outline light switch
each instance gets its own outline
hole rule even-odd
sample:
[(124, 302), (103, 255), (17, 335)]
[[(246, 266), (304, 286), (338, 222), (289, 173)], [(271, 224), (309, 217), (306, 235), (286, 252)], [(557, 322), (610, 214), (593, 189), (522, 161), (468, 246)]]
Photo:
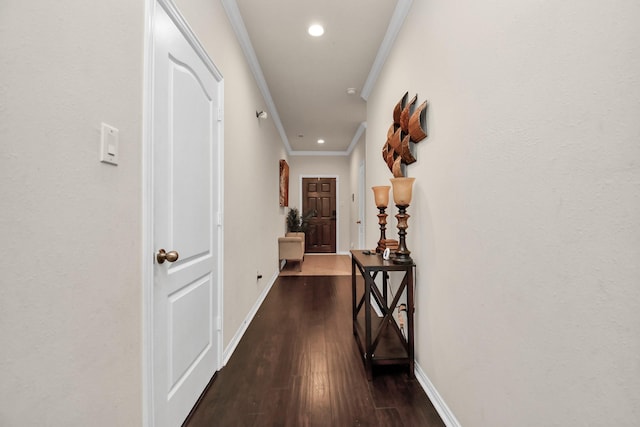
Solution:
[(117, 165), (119, 158), (118, 154), (119, 142), (119, 130), (102, 122), (101, 127), (101, 139), (100, 162)]

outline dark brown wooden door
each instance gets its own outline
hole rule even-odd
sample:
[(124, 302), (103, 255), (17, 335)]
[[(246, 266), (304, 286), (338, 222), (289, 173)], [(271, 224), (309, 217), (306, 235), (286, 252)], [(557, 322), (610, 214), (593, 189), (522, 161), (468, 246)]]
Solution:
[(316, 215), (310, 221), (305, 237), (305, 252), (312, 253), (336, 253), (336, 178), (303, 178), (303, 207), (302, 212), (306, 213), (310, 210), (316, 210)]

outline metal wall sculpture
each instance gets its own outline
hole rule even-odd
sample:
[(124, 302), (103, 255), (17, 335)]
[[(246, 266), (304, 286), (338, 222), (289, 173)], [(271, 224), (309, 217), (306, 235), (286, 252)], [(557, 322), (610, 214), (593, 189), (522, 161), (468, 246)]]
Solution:
[(408, 93), (407, 91), (395, 106), (393, 112), (393, 121), (387, 133), (387, 139), (382, 150), (382, 156), (389, 169), (396, 178), (406, 176), (405, 170), (407, 165), (414, 163), (416, 159), (413, 152), (413, 145), (423, 140), (427, 136), (426, 117), (427, 102), (426, 100), (416, 108), (415, 105), (418, 99), (417, 95), (408, 101)]

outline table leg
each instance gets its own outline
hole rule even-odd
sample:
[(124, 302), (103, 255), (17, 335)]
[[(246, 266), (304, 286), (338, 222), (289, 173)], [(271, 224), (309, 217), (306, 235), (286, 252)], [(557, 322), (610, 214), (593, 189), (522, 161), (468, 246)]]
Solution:
[(372, 381), (372, 354), (371, 321), (371, 284), (372, 278), (368, 275), (364, 275), (364, 279), (365, 315), (365, 367), (367, 375), (367, 380)]
[(414, 379), (415, 375), (414, 346), (414, 278), (414, 269), (410, 268), (407, 272), (408, 277), (407, 290), (407, 310), (406, 314), (407, 322), (408, 353), (409, 361), (409, 377)]

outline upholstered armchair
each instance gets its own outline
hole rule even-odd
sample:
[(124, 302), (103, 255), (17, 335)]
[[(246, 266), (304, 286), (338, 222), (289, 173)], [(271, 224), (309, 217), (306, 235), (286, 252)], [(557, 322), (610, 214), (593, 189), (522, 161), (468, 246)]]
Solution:
[(285, 236), (278, 238), (279, 254), (279, 265), (281, 265), (281, 260), (292, 261), (298, 261), (299, 265), (298, 271), (301, 271), (302, 263), (304, 259), (305, 243), (305, 233), (301, 232), (288, 232)]

